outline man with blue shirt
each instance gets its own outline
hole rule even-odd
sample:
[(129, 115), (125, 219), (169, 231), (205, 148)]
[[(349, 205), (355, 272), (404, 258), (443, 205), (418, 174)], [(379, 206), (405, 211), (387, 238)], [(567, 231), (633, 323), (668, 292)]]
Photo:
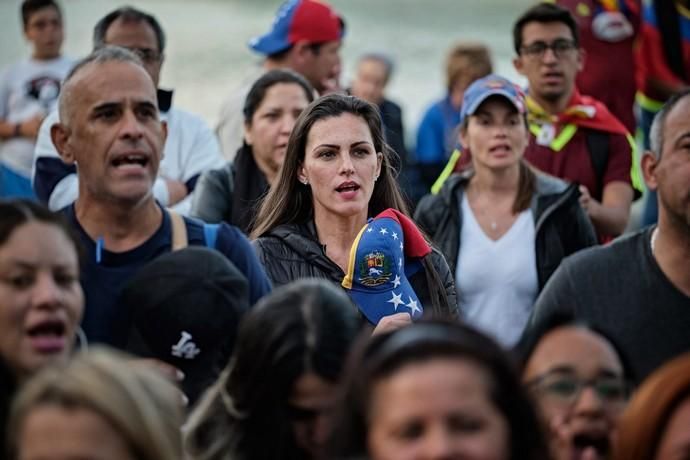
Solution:
[(122, 287), (144, 264), (162, 254), (187, 245), (205, 245), (214, 247), (234, 263), (249, 281), (251, 304), (270, 290), (270, 284), (248, 241), (238, 229), (224, 224), (210, 231), (203, 223), (166, 210), (155, 201), (152, 191), (158, 172), (167, 133), (167, 125), (160, 119), (154, 82), (139, 58), (125, 48), (103, 47), (80, 62), (65, 80), (59, 107), (60, 122), (51, 126), (51, 137), (64, 163), (77, 166), (79, 193), (76, 202), (63, 210), (81, 238), (86, 253), (82, 260), (82, 285), (86, 298), (86, 307), (82, 326), (89, 340), (122, 346), (127, 336), (129, 322), (123, 306), (118, 304)]

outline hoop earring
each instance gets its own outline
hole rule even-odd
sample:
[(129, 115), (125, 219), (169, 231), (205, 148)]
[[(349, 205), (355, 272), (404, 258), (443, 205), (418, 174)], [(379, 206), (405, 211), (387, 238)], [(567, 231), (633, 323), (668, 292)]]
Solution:
[(75, 349), (79, 349), (81, 350), (88, 351), (89, 346), (88, 341), (88, 340), (84, 331), (81, 326), (78, 326), (76, 330), (76, 340), (77, 338)]

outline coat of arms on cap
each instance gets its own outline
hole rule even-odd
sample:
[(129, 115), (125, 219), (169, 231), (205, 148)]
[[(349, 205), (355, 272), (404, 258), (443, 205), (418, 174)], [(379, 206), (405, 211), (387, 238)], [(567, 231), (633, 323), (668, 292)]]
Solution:
[(389, 259), (382, 252), (376, 251), (366, 255), (361, 263), (359, 272), (360, 276), (359, 280), (362, 285), (369, 287), (382, 285), (390, 280), (391, 276), (391, 264)]

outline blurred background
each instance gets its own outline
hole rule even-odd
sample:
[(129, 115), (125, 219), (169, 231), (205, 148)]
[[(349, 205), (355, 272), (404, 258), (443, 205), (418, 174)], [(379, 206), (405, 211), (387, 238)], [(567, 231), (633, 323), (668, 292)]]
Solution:
[[(497, 72), (520, 82), (510, 62), (513, 57), (511, 31), (513, 21), (534, 0), (328, 0), (345, 17), (347, 30), (342, 51), (343, 62), (342, 85), (348, 86), (358, 55), (368, 51), (386, 51), (395, 59), (397, 67), (387, 94), (404, 108), (407, 143), (412, 146), (416, 127), (425, 108), (434, 99), (444, 95), (443, 61), (446, 51), (454, 41), (469, 39), (483, 41), (490, 47)], [(162, 88), (175, 88), (175, 102), (178, 106), (199, 114), (215, 127), (222, 101), (248, 70), (259, 61), (259, 57), (251, 52), (246, 45), (248, 39), (266, 32), (282, 0), (142, 0), (138, 1), (88, 0), (61, 0), (65, 19), (65, 54), (79, 58), (91, 50), (91, 31), (96, 21), (111, 10), (126, 4), (145, 10), (158, 18), (167, 34), (168, 42), (161, 83)], [(29, 49), (23, 37), (19, 10), (20, 0), (0, 0), (0, 68), (29, 55)]]

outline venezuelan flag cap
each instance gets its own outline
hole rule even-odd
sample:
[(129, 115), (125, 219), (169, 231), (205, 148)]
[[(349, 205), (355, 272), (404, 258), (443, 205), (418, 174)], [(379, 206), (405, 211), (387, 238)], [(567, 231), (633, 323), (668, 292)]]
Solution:
[(305, 41), (311, 43), (320, 43), (339, 40), (343, 37), (345, 30), (345, 21), (333, 9), (330, 5), (318, 0), (288, 0), (281, 5), (269, 31), (265, 34), (250, 40), (249, 47), (255, 51), (268, 56), (285, 50), (299, 41)]
[(423, 307), (407, 278), (421, 268), (419, 259), (430, 253), (431, 249), (421, 233), (410, 219), (397, 211), (389, 209), (372, 219), (361, 229), (351, 248), (347, 272), (342, 283), (361, 312), (375, 326), (383, 317), (398, 313), (407, 312), (415, 319), (422, 316)]

